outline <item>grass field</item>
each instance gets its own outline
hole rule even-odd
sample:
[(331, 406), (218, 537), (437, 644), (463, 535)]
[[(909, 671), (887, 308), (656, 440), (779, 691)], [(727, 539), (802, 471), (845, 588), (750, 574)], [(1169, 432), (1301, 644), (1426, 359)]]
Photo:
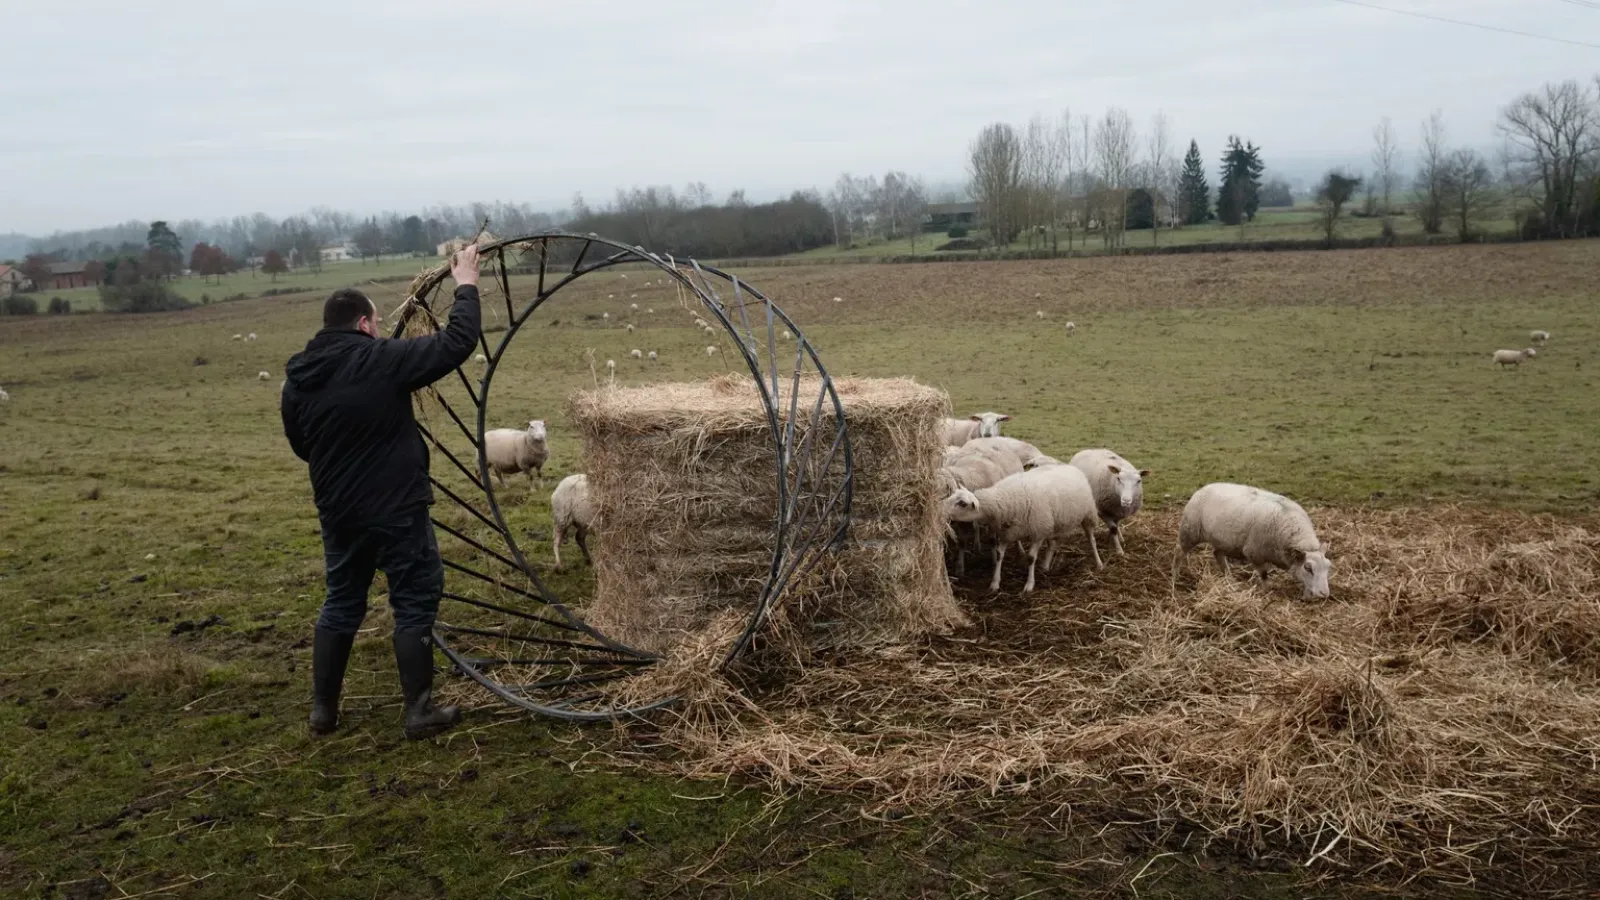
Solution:
[[(1183, 843), (1172, 829), (1127, 821), (1113, 810), (1080, 810), (1072, 828), (1012, 801), (973, 799), (878, 820), (851, 791), (776, 797), (739, 778), (692, 782), (615, 760), (619, 756), (672, 757), (636, 733), (559, 726), (484, 705), (437, 745), (404, 742), (381, 596), (355, 651), (345, 702), (348, 727), (330, 741), (305, 736), (311, 623), (321, 597), (321, 550), (304, 470), (282, 441), (276, 404), (284, 360), (315, 330), (321, 297), (311, 292), (143, 317), (0, 320), (0, 498), (0, 881), (27, 896), (427, 897), (442, 896), (1018, 896), (1137, 890), (1139, 896), (1302, 896), (1325, 872)], [(1580, 521), (1600, 502), (1600, 328), (1591, 291), (1600, 242), (1531, 245), (904, 266), (783, 267), (742, 272), (801, 322), (835, 374), (910, 375), (948, 390), (958, 413), (993, 408), (1016, 416), (1010, 431), (1061, 455), (1106, 444), (1153, 471), (1145, 486), (1151, 507), (1173, 506), (1206, 480), (1242, 480), (1281, 490), (1312, 506), (1443, 510), (1442, 501)], [(560, 407), (569, 391), (593, 383), (584, 352), (618, 360), (620, 381), (703, 377), (723, 370), (667, 292), (603, 275), (560, 296), (519, 339), (494, 387), (495, 424), (552, 420), (547, 486), (580, 464)], [(1520, 371), (1496, 371), (1490, 352), (1524, 345), (1531, 327), (1553, 331), (1551, 345)], [(512, 513), (542, 561), (548, 507), (536, 496)], [(659, 351), (663, 364), (648, 371), (626, 359), (631, 347)], [(641, 326), (632, 336), (599, 320), (602, 311)], [(1320, 892), (1358, 894), (1362, 883), (1321, 882)], [(555, 584), (581, 596), (587, 574), (578, 571)], [(987, 600), (963, 588), (963, 603), (988, 616)], [(398, 294), (374, 288), (385, 313)], [(505, 318), (489, 289), (491, 326)]]
[[(205, 299), (215, 303), (240, 295), (254, 298), (269, 290), (279, 293), (298, 290), (326, 292), (344, 286), (369, 286), (371, 281), (379, 279), (409, 278), (439, 262), (438, 258), (392, 257), (373, 262), (351, 261), (323, 264), (320, 271), (304, 268), (281, 274), (275, 279), (265, 274), (246, 270), (219, 277), (185, 276), (171, 282), (173, 290), (193, 302), (200, 303)], [(57, 296), (69, 300), (75, 312), (99, 311), (100, 302), (97, 288), (79, 288), (70, 290), (36, 293), (42, 312), (50, 299)]]
[[(1172, 229), (1130, 231), (1125, 238), (1129, 249), (1238, 242), (1295, 241), (1315, 242), (1324, 239), (1316, 208), (1308, 206), (1261, 209), (1255, 219), (1241, 228), (1215, 222)], [(828, 245), (799, 255), (812, 258), (855, 257), (938, 256), (936, 248), (950, 239), (943, 233), (917, 235), (914, 248), (911, 240), (905, 238), (859, 244), (849, 249)], [(1342, 239), (1378, 238), (1381, 233), (1381, 218), (1347, 216), (1339, 222), (1337, 235)], [(1425, 233), (1414, 215), (1397, 214), (1393, 219), (1396, 233), (1404, 237), (1420, 237)], [(1099, 232), (1088, 235), (1078, 232), (1073, 235), (1072, 251), (1103, 252), (1104, 246)], [(1480, 223), (1479, 228), (1490, 233), (1511, 232), (1513, 222), (1499, 220)], [(1067, 234), (1059, 234), (1059, 249), (1067, 251)], [(1029, 249), (1026, 241), (1018, 241), (1011, 249)]]

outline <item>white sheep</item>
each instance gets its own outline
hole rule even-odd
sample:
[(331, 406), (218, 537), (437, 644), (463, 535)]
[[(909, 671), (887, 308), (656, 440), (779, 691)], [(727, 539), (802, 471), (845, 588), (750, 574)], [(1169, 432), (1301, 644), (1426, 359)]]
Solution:
[(715, 357), (718, 353), (718, 347), (714, 346), (706, 346), (706, 355), (709, 357)]
[[(1009, 476), (1024, 470), (1016, 455), (1008, 450), (990, 446), (947, 448), (937, 475), (942, 496), (947, 496), (959, 489), (975, 490), (990, 487)], [(955, 542), (957, 554), (958, 574), (965, 575), (965, 548), (959, 538)], [(980, 526), (973, 522), (972, 544), (974, 550), (981, 550), (982, 538)], [(955, 536), (952, 528), (951, 537)]]
[(620, 275), (621, 279), (626, 280), (628, 276), (627, 275), (626, 273), (623, 273)]
[(654, 314), (654, 309), (652, 308), (647, 308), (645, 313), (652, 315)]
[(1084, 472), (1093, 490), (1100, 518), (1108, 527), (1117, 555), (1125, 555), (1121, 534), (1120, 523), (1137, 513), (1142, 507), (1142, 478), (1148, 476), (1148, 470), (1139, 470), (1125, 459), (1109, 449), (1096, 448), (1081, 451), (1072, 457), (1069, 464)]
[(609, 312), (602, 312), (602, 321), (609, 321), (611, 317), (610, 316)]
[(259, 381), (266, 381), (270, 380), (270, 373), (264, 370), (258, 372), (258, 377), (257, 375)]
[(614, 359), (608, 359), (606, 362), (606, 367), (608, 371), (608, 374), (614, 378), (616, 367), (616, 363)]
[(716, 333), (715, 329), (711, 326), (707, 325), (704, 329), (704, 333), (710, 336), (714, 336)]
[(1518, 366), (1526, 360), (1536, 356), (1536, 351), (1533, 347), (1520, 350), (1496, 350), (1493, 355), (1493, 362), (1503, 367), (1507, 366)]
[(657, 351), (652, 350), (647, 353), (647, 358), (651, 361), (658, 361), (658, 355)]
[(625, 331), (630, 334), (635, 331), (635, 327), (631, 322), (625, 326)]
[(1000, 423), (1011, 420), (1010, 415), (990, 411), (971, 415), (965, 420), (949, 418), (944, 420), (944, 441), (947, 446), (961, 446), (974, 439), (982, 437), (1000, 437)]
[(637, 303), (630, 303), (630, 310), (634, 311), (638, 311), (639, 308)]
[(843, 298), (838, 296), (833, 297), (833, 302), (838, 303), (843, 303)]
[(595, 526), (596, 512), (588, 491), (587, 475), (579, 473), (567, 476), (558, 484), (551, 497), (551, 504), (554, 529), (552, 544), (555, 558), (555, 568), (559, 571), (563, 569), (560, 550), (570, 529), (586, 563), (593, 565), (586, 544), (587, 533)]
[(1091, 488), (1082, 472), (1072, 466), (1048, 466), (1009, 476), (993, 486), (975, 491), (958, 489), (945, 499), (943, 506), (949, 520), (981, 523), (995, 531), (995, 567), (990, 586), (990, 591), (998, 591), (1005, 551), (1012, 542), (1026, 542), (1030, 571), (1022, 593), (1033, 591), (1038, 553), (1049, 542), (1051, 552), (1046, 556), (1045, 569), (1049, 571), (1056, 543), (1079, 533), (1088, 541), (1096, 568), (1104, 567), (1095, 540), (1094, 529), (1098, 516)]
[(487, 355), (480, 353), (475, 355), (474, 359), (476, 363), (483, 364), (487, 364)]
[(1036, 318), (1042, 321), (1045, 317), (1045, 313), (1041, 310), (1036, 310)]
[(1541, 343), (1546, 342), (1550, 339), (1550, 332), (1543, 330), (1534, 330), (1530, 332), (1530, 339), (1535, 342)]
[(789, 330), (785, 329), (781, 331), (781, 338), (784, 340), (792, 340), (793, 336)]
[(235, 341), (243, 341), (243, 335), (236, 333), (229, 339)]
[(1071, 321), (1068, 321), (1065, 326), (1066, 331), (1070, 336), (1075, 333), (1076, 327), (1075, 323)]
[(961, 450), (993, 449), (1012, 454), (1023, 468), (1038, 466), (1048, 461), (1058, 465), (1062, 463), (1043, 454), (1035, 445), (1019, 439), (1000, 436), (975, 438), (962, 445)]
[(246, 334), (245, 339), (247, 341), (256, 341), (258, 338), (257, 334), (253, 332)]
[(10, 398), (9, 393), (2, 388), (0, 388), (0, 403), (9, 402)]
[(1179, 542), (1171, 571), (1174, 585), (1187, 553), (1200, 543), (1209, 544), (1217, 561), (1226, 572), (1230, 558), (1251, 564), (1263, 582), (1272, 566), (1292, 572), (1302, 585), (1305, 597), (1325, 597), (1329, 595), (1328, 579), (1332, 567), (1307, 513), (1299, 504), (1278, 494), (1241, 484), (1211, 483), (1196, 491), (1185, 507), (1179, 526)]
[(695, 315), (694, 320), (696, 327), (703, 329), (708, 327), (708, 323), (703, 319)]
[(643, 359), (643, 352), (639, 349), (631, 349), (630, 352), (630, 357), (634, 359)]
[(548, 458), (547, 433), (545, 420), (529, 420), (526, 430), (510, 429), (491, 429), (484, 434), (484, 451), (487, 464), (501, 487), (505, 486), (504, 473), (528, 472), (530, 484), (536, 484), (536, 477), (542, 481), (542, 468)]

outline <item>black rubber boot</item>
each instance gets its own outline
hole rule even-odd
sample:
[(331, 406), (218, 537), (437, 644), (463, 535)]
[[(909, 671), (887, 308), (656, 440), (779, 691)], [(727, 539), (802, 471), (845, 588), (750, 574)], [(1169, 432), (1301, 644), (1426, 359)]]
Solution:
[(434, 707), (431, 701), (431, 691), (433, 679), (433, 647), (430, 634), (395, 634), (393, 639), (398, 671), (405, 703), (404, 732), (407, 739), (420, 740), (432, 737), (455, 725), (459, 719), (459, 709), (454, 706)]
[(309, 720), (310, 731), (317, 734), (327, 734), (335, 731), (339, 723), (339, 703), (343, 680), (355, 637), (355, 634), (341, 634), (319, 628), (314, 633), (313, 658), (313, 707)]

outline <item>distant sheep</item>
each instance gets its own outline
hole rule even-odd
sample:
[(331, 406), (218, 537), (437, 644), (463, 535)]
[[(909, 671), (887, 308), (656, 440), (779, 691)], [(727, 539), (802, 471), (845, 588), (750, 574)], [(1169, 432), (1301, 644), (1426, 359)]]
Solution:
[(1088, 541), (1096, 568), (1104, 567), (1093, 535), (1098, 515), (1090, 485), (1082, 472), (1072, 466), (1048, 466), (1010, 476), (991, 487), (974, 491), (958, 489), (945, 499), (943, 508), (950, 521), (977, 522), (995, 531), (995, 567), (990, 586), (990, 591), (998, 591), (1005, 552), (1011, 543), (1025, 542), (1029, 561), (1029, 574), (1022, 593), (1033, 591), (1039, 550), (1049, 543), (1044, 568), (1050, 569), (1057, 542), (1080, 533)]
[(529, 475), (530, 484), (535, 483), (536, 477), (542, 480), (542, 468), (548, 458), (547, 432), (545, 420), (530, 420), (526, 429), (495, 429), (487, 431), (484, 436), (484, 451), (488, 466), (501, 486), (505, 486), (504, 474), (524, 472)]
[(1518, 366), (1526, 360), (1536, 356), (1536, 351), (1533, 347), (1520, 350), (1496, 350), (1493, 355), (1493, 362), (1503, 367), (1507, 366)]
[(1084, 472), (1093, 490), (1100, 517), (1108, 528), (1118, 555), (1125, 555), (1121, 534), (1120, 523), (1137, 513), (1142, 507), (1142, 478), (1149, 475), (1148, 470), (1139, 470), (1119, 455), (1109, 449), (1100, 448), (1083, 450), (1072, 457), (1069, 464)]
[(639, 307), (636, 303), (630, 303), (630, 310), (634, 311), (638, 311)]
[(256, 341), (258, 338), (257, 334), (253, 332), (246, 334), (245, 339), (247, 341)]
[(833, 297), (833, 302), (838, 303), (843, 303), (843, 298), (838, 296)]
[(614, 359), (608, 359), (606, 362), (606, 366), (608, 373), (614, 376), (616, 367), (616, 363)]
[(235, 333), (229, 340), (236, 341), (243, 341), (243, 335)]
[(1546, 342), (1550, 339), (1550, 332), (1543, 330), (1534, 330), (1530, 332), (1530, 339), (1535, 342), (1541, 343)]
[(626, 332), (632, 334), (635, 330), (635, 326), (630, 323), (625, 326)]
[(652, 308), (647, 308), (645, 313), (653, 315), (654, 313), (654, 309)]
[(1045, 317), (1045, 313), (1041, 310), (1036, 310), (1036, 318), (1042, 321)]
[(9, 393), (2, 388), (0, 388), (0, 403), (9, 402), (10, 398)]
[(266, 381), (270, 380), (270, 373), (264, 370), (258, 372), (258, 377), (257, 375), (259, 381)]
[(789, 340), (793, 339), (793, 336), (789, 330), (785, 329), (781, 333), (781, 338), (784, 340)]
[(658, 355), (657, 351), (652, 350), (647, 353), (647, 358), (651, 361), (658, 361)]
[(1069, 336), (1075, 333), (1076, 327), (1075, 323), (1071, 321), (1068, 321), (1065, 326), (1065, 328)]
[(586, 544), (587, 533), (595, 526), (596, 510), (589, 496), (587, 476), (581, 473), (567, 476), (558, 484), (551, 497), (551, 504), (554, 529), (552, 542), (555, 559), (555, 566), (558, 571), (563, 569), (560, 553), (561, 546), (565, 543), (567, 534), (571, 531), (586, 564), (593, 565)]
[(630, 352), (630, 357), (634, 359), (643, 359), (643, 352), (639, 349), (631, 349)]
[(718, 348), (715, 346), (706, 346), (706, 355), (709, 357), (715, 357), (718, 353)]
[(487, 355), (480, 353), (474, 356), (475, 363), (483, 364), (487, 364)]
[(602, 312), (602, 321), (609, 321), (611, 317), (610, 316), (609, 312)]
[(1289, 570), (1302, 584), (1305, 597), (1326, 597), (1329, 593), (1328, 580), (1331, 568), (1324, 545), (1320, 542), (1307, 512), (1296, 502), (1277, 494), (1245, 485), (1213, 482), (1196, 491), (1185, 507), (1179, 526), (1179, 542), (1171, 573), (1174, 585), (1187, 553), (1199, 544), (1209, 544), (1217, 561), (1226, 572), (1228, 560), (1241, 560), (1252, 566), (1263, 582), (1273, 567)]

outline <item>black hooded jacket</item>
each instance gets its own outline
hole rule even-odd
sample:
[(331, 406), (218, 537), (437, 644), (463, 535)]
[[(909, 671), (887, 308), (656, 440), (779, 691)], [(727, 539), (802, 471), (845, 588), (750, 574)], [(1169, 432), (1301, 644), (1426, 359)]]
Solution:
[(361, 527), (392, 522), (432, 503), (432, 491), (428, 479), (429, 455), (413, 415), (412, 392), (439, 380), (470, 358), (481, 331), (479, 294), (474, 286), (457, 286), (447, 327), (430, 336), (402, 339), (375, 339), (357, 330), (323, 329), (287, 362), (281, 409), (285, 433), (296, 456), (308, 462), (316, 506), (323, 524), (341, 528)]

